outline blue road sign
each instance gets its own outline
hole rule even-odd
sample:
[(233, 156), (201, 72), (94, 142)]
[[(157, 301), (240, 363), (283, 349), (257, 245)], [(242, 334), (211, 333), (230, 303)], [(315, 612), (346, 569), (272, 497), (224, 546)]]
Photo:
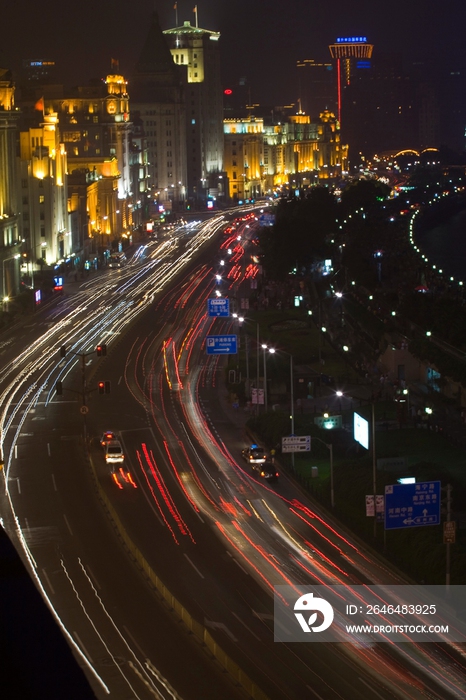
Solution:
[(237, 335), (215, 335), (206, 337), (206, 344), (207, 354), (237, 354)]
[(216, 298), (208, 299), (208, 317), (229, 317), (229, 299), (220, 297)]
[(441, 481), (423, 482), (411, 484), (404, 484), (386, 485), (385, 490), (385, 529), (396, 529), (440, 524), (441, 486)]

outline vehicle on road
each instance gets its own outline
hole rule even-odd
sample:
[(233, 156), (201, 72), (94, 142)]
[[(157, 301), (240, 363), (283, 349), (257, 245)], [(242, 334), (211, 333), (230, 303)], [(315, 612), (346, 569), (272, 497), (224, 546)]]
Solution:
[(115, 253), (110, 256), (110, 257), (108, 261), (108, 267), (112, 269), (120, 268), (124, 266), (125, 265), (127, 260), (125, 254), (123, 253)]
[(130, 485), (134, 488), (137, 488), (137, 485), (134, 480), (130, 472), (120, 463), (120, 465), (116, 465), (116, 464), (112, 466), (111, 474), (112, 478), (116, 484), (120, 489), (124, 488), (126, 485)]
[(111, 441), (117, 440), (117, 434), (113, 431), (108, 430), (110, 431), (104, 431), (100, 439), (100, 445), (105, 449), (108, 443)]
[(275, 465), (271, 462), (267, 461), (261, 464), (251, 464), (252, 470), (256, 472), (262, 478), (269, 482), (276, 482), (279, 476), (279, 473), (276, 469)]
[(105, 459), (107, 464), (118, 464), (124, 462), (124, 454), (123, 449), (121, 443), (117, 440), (110, 440), (107, 444), (105, 450)]
[(265, 462), (267, 457), (265, 450), (261, 447), (253, 443), (252, 445), (242, 450), (242, 457), (250, 464), (261, 464)]

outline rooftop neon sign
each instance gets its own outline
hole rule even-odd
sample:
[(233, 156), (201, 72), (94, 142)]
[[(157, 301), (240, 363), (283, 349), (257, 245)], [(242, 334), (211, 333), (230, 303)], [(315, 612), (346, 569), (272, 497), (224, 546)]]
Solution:
[(339, 37), (341, 38), (337, 38), (336, 43), (366, 43), (367, 41), (367, 37), (349, 37), (343, 38)]

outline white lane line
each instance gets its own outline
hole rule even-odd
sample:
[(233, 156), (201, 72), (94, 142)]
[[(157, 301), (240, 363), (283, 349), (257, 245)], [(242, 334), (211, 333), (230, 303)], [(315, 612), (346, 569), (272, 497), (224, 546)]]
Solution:
[(237, 561), (230, 551), (226, 550), (227, 555), (230, 556), (236, 565), (247, 575), (249, 575), (248, 571), (242, 566), (240, 562)]
[(42, 573), (50, 589), (52, 594), (55, 594), (54, 588), (53, 587), (45, 570), (46, 569), (42, 569)]
[(89, 565), (86, 564), (86, 568), (96, 587), (96, 588), (101, 589), (101, 587), (91, 569)]
[(87, 651), (86, 647), (83, 644), (79, 636), (76, 631), (73, 631), (73, 634), (76, 639), (77, 640), (82, 652), (87, 659), (89, 663), (93, 665), (94, 663), (93, 659), (92, 658)]
[(128, 636), (144, 658), (147, 658), (147, 655), (138, 643), (125, 625), (123, 625), (123, 628)]
[(250, 628), (249, 626), (244, 623), (244, 622), (236, 613), (232, 612), (232, 615), (249, 631), (251, 635), (253, 635), (258, 641), (262, 641), (259, 636), (254, 633)]
[(51, 476), (52, 480), (54, 489), (56, 492), (58, 491), (55, 479), (53, 472)]
[(315, 690), (315, 689), (308, 685), (305, 686), (318, 698), (318, 700), (324, 700)]
[(204, 579), (205, 578), (204, 576), (194, 564), (185, 552), (184, 556), (185, 556), (187, 560), (198, 574), (200, 577)]
[(359, 677), (359, 679), (366, 687), (370, 689), (372, 693), (376, 695), (378, 697), (382, 699), (380, 700), (385, 700), (385, 698), (374, 689), (370, 684), (366, 682), (363, 678)]
[(73, 536), (73, 532), (67, 519), (66, 515), (64, 514), (63, 516), (66, 524), (71, 535)]
[(51, 452), (50, 443), (47, 443), (47, 450), (49, 458), (51, 456)]

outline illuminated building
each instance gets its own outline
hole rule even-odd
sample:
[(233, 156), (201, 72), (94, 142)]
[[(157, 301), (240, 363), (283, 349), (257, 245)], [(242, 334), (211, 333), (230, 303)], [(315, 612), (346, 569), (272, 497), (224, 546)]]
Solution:
[[(141, 178), (137, 189), (133, 191), (134, 154), (132, 148), (129, 98), (126, 79), (117, 72), (118, 65), (113, 60), (112, 65), (114, 72), (108, 75), (103, 83), (79, 87), (64, 94), (43, 86), (44, 114), (57, 113), (63, 141), (67, 152), (69, 179), (69, 197), (68, 202), (72, 237), (71, 252), (78, 256), (102, 253), (122, 237), (131, 238), (134, 228), (142, 223), (144, 195), (147, 180), (137, 164), (136, 169)], [(137, 161), (145, 156), (138, 153)]]
[(182, 25), (163, 32), (169, 43), (169, 47), (175, 64), (181, 67), (185, 73), (186, 125), (187, 149), (187, 178), (189, 195), (196, 199), (223, 197), (222, 181), (223, 163), (223, 97), (220, 68), (219, 33), (199, 28), (197, 24), (197, 10), (195, 27), (188, 20)]
[(225, 167), (229, 184), (229, 197), (236, 201), (255, 198), (271, 192), (276, 188), (294, 181), (305, 187), (326, 180), (339, 178), (347, 168), (347, 147), (341, 144), (338, 122), (333, 113), (324, 110), (316, 121), (311, 121), (310, 117), (302, 112), (291, 116), (285, 121), (277, 123), (266, 123), (263, 118), (224, 119)]
[(337, 38), (336, 42), (328, 47), (332, 57), (336, 62), (337, 84), (338, 119), (341, 124), (342, 90), (344, 85), (349, 85), (354, 74), (357, 69), (366, 68), (370, 67), (370, 61), (373, 49), (373, 45), (368, 43), (366, 37), (362, 36), (358, 37)]
[(236, 201), (260, 197), (267, 190), (267, 171), (265, 167), (264, 148), (265, 137), (264, 132), (264, 120), (249, 117), (244, 119), (224, 119), (224, 161), (229, 187), (229, 198)]
[(19, 111), (15, 109), (14, 98), (15, 89), (9, 69), (0, 68), (0, 256), (2, 287), (2, 300), (18, 290), (19, 278), (18, 256), (20, 251), (19, 212), (17, 189), (16, 137), (19, 117)]
[(33, 272), (38, 260), (43, 259), (49, 266), (71, 254), (71, 234), (69, 229), (67, 201), (67, 157), (64, 143), (60, 140), (57, 112), (44, 113), (39, 126), (20, 133), (20, 167), (24, 246), (26, 250), (26, 271)]
[(55, 78), (56, 66), (55, 62), (51, 60), (41, 59), (24, 59), (22, 62), (22, 81), (27, 84), (52, 82)]
[(139, 121), (147, 142), (147, 165), (152, 208), (148, 211), (154, 217), (159, 210), (169, 211), (180, 207), (184, 208), (187, 188), (186, 117), (186, 108), (184, 86), (184, 73), (181, 67), (175, 64), (160, 26), (157, 13), (153, 13), (150, 27), (138, 60), (130, 76), (131, 106), (132, 112)]

